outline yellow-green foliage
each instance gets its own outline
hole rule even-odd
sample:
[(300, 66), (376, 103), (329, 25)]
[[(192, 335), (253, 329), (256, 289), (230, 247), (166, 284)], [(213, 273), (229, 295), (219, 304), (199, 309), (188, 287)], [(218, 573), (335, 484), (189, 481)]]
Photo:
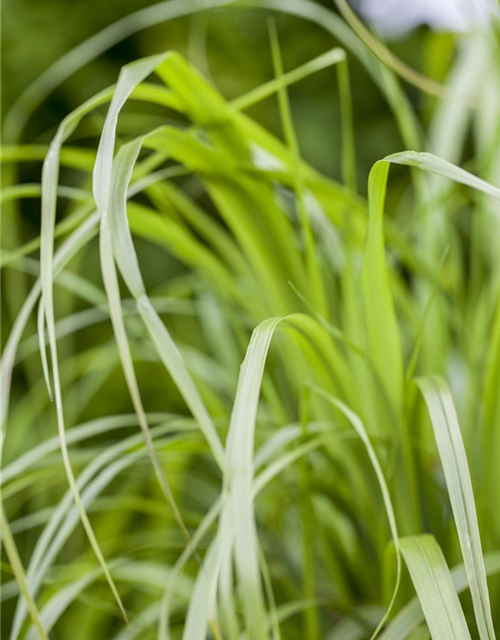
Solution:
[[(19, 143), (27, 116), (56, 85), (109, 46), (137, 30), (175, 17), (234, 3), (168, 0), (122, 20), (68, 55), (29, 88), (5, 120), (3, 223), (16, 230), (19, 203), (29, 198), (41, 203), (41, 235), (1, 252), (6, 322), (2, 362), (2, 541), (6, 553), (2, 567), (2, 633), (6, 638), (216, 640), (413, 638), (494, 640), (500, 621), (500, 414), (500, 332), (497, 169), (500, 102), (495, 34), (462, 37), (443, 94), (427, 112), (427, 135), (398, 78), (401, 66), (361, 31), (362, 40), (335, 12), (310, 1), (250, 0), (236, 4), (291, 14), (323, 25), (336, 39), (335, 47), (294, 70), (284, 69), (276, 23), (270, 21), (270, 58), (275, 78), (229, 102), (183, 55), (170, 51), (127, 64), (114, 84), (64, 118), (49, 146)], [(328, 151), (340, 157), (342, 183), (327, 177), (303, 160), (288, 90), (316, 72), (338, 86), (342, 146)], [(361, 61), (389, 104), (407, 150), (380, 157), (369, 173), (367, 197), (358, 191), (357, 141), (349, 69), (354, 56)], [(245, 112), (265, 100), (276, 100), (283, 136), (275, 136)], [(93, 147), (79, 143), (78, 133), (97, 113), (106, 113)], [(20, 165), (44, 159), (38, 185), (17, 183)], [(411, 177), (404, 195), (391, 191), (391, 172)], [(419, 77), (415, 84), (434, 93), (435, 84)], [(470, 589), (471, 599), (456, 596)]]

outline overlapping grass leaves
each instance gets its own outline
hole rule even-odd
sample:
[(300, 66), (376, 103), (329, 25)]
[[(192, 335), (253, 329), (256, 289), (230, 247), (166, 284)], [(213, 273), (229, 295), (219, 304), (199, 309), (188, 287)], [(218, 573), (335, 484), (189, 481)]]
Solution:
[[(88, 241), (96, 230), (97, 216), (90, 216), (54, 260), (55, 214), (59, 160), (63, 143), (88, 111), (112, 98), (95, 165), (94, 194), (98, 210), (103, 281), (116, 341), (130, 394), (156, 475), (186, 537), (186, 545), (162, 597), (144, 612), (144, 620), (160, 620), (160, 638), (169, 638), (173, 595), (169, 591), (203, 536), (212, 536), (185, 614), (184, 638), (205, 638), (209, 625), (216, 637), (238, 638), (243, 627), (251, 640), (279, 636), (280, 603), (289, 600), (291, 611), (307, 607), (290, 586), (288, 593), (261, 544), (257, 516), (262, 512), (266, 535), (275, 542), (280, 533), (263, 504), (255, 505), (256, 493), (273, 478), (281, 486), (281, 474), (302, 490), (311, 490), (310, 512), (323, 531), (315, 534), (310, 560), (317, 565), (308, 593), (322, 591), (315, 582), (326, 564), (344, 599), (327, 586), (335, 611), (352, 612), (359, 596), (379, 601), (378, 571), (389, 533), (396, 546), (399, 569), (398, 515), (421, 507), (405, 503), (416, 483), (414, 434), (406, 410), (411, 382), (403, 377), (406, 353), (402, 344), (414, 335), (413, 326), (400, 328), (408, 318), (420, 317), (411, 292), (386, 256), (388, 242), (395, 256), (411, 268), (410, 278), (425, 278), (414, 253), (391, 222), (383, 219), (389, 163), (409, 164), (499, 198), (499, 189), (432, 155), (407, 152), (391, 156), (376, 164), (370, 175), (368, 219), (362, 199), (312, 170), (300, 157), (284, 85), (344, 59), (338, 49), (297, 72), (284, 73), (275, 44), (275, 81), (230, 104), (177, 54), (146, 59), (125, 68), (115, 90), (107, 90), (75, 112), (61, 126), (45, 163), (42, 188), (41, 285), (36, 285), (12, 333), (2, 364), (8, 375), (1, 394), (8, 399), (10, 376), (22, 330), (41, 290), (43, 298), (39, 319), (40, 348), (45, 354), (45, 317), (51, 359), (53, 388), (65, 468), (71, 490), (62, 501), (67, 509), (71, 495), (115, 597), (120, 600), (85, 511), (106, 483), (144, 453), (114, 463), (92, 485), (72, 473), (66, 438), (52, 286), (54, 277), (81, 240)], [(149, 428), (130, 347), (131, 327), (142, 336), (137, 324), (126, 325), (115, 263), (135, 303), (135, 311), (153, 346), (152, 357), (163, 363), (207, 442), (183, 455), (183, 464), (197, 460), (199, 449), (214, 465), (212, 481), (216, 496), (222, 474), (221, 499), (207, 501), (205, 494), (198, 532), (191, 538), (171, 492)], [(178, 344), (155, 308), (146, 289), (131, 233), (146, 238), (176, 256), (191, 272), (184, 289), (194, 298), (204, 289), (227, 321), (229, 346), (224, 360), (233, 363), (245, 348), (249, 330), (255, 326), (231, 407), (235, 379), (228, 383), (215, 364), (218, 356)], [(437, 382), (419, 382), (428, 402), (451, 500), (482, 640), (493, 640), (494, 632), (470, 479), (460, 433), (448, 391)], [(400, 542), (433, 638), (470, 638), (444, 558), (432, 538), (405, 538)], [(133, 93), (181, 113), (190, 125), (164, 126), (127, 143), (114, 153), (119, 111)], [(254, 443), (271, 441), (269, 433), (293, 415), (305, 384), (321, 388), (304, 409), (302, 429), (284, 442), (292, 449), (268, 460), (268, 466), (255, 478)], [(318, 436), (312, 419), (331, 421), (331, 398), (341, 411), (340, 428), (352, 423), (367, 448), (380, 486), (371, 486), (361, 468), (362, 458), (355, 448), (337, 446), (336, 428)], [(278, 90), (288, 146), (284, 145), (239, 111)], [(209, 199), (207, 209), (188, 196), (167, 172), (165, 184), (153, 184), (156, 166), (171, 162), (181, 166), (178, 176), (195, 173)], [(366, 64), (388, 94), (409, 140), (414, 120), (392, 76), (372, 59)], [(38, 590), (63, 534), (39, 564), (50, 533), (63, 512), (62, 506), (50, 520), (28, 570)], [(307, 454), (324, 476), (311, 483), (303, 472), (297, 480), (288, 467)], [(78, 580), (53, 601), (46, 614), (53, 623), (80, 588)], [(277, 343), (269, 375), (263, 374), (271, 339), (279, 320), (266, 319), (284, 316), (286, 339)], [(491, 356), (485, 399), (490, 423), (496, 407), (493, 389), (498, 353)], [(144, 182), (149, 204), (126, 203), (133, 179)], [(282, 564), (293, 566), (295, 535), (283, 543)], [(402, 450), (409, 482), (403, 482), (392, 464)], [(146, 76), (155, 69), (168, 88), (143, 84)], [(18, 607), (12, 637), (21, 630), (26, 608)], [(346, 481), (329, 486), (335, 468), (344, 470)], [(292, 10), (318, 16), (307, 3), (297, 3)], [(349, 255), (331, 257), (333, 238)], [(13, 264), (34, 248), (34, 244), (7, 258)], [(77, 516), (74, 510), (64, 530), (68, 536)], [(332, 17), (334, 26), (347, 42), (349, 37)], [(229, 411), (227, 444), (221, 445)], [(304, 299), (311, 314), (298, 314)], [(389, 523), (377, 517), (383, 504)], [(137, 162), (142, 150), (150, 154), (143, 163)], [(323, 541), (336, 540), (334, 553)], [(405, 518), (405, 528), (419, 519)], [(355, 185), (351, 164), (348, 183)], [(364, 260), (359, 281), (357, 262)], [(88, 169), (87, 157), (77, 159)], [(18, 198), (29, 191), (7, 194)], [(377, 532), (366, 525), (377, 521)], [(217, 426), (212, 411), (222, 417)]]

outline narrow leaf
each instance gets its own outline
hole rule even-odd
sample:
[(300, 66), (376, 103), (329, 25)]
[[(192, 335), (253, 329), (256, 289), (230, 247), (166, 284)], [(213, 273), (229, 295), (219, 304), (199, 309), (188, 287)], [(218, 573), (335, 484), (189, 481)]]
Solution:
[(470, 635), (451, 575), (441, 550), (433, 536), (423, 535), (401, 539), (401, 550), (408, 568), (433, 640), (472, 640)]
[(444, 472), (470, 587), (476, 619), (482, 640), (495, 640), (495, 635), (492, 619), (489, 595), (474, 498), (467, 457), (451, 393), (445, 381), (437, 376), (418, 378), (417, 383), (425, 399), (431, 419)]

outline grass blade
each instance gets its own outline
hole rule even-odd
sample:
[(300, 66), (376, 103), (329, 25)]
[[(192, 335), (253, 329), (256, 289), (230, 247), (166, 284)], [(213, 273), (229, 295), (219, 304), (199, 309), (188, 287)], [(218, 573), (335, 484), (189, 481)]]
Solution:
[[(83, 506), (72, 468), (65, 433), (65, 422), (61, 387), (55, 326), (53, 290), (54, 266), (53, 262), (54, 242), (54, 232), (59, 170), (59, 158), (62, 144), (74, 130), (81, 119), (90, 111), (108, 99), (108, 92), (104, 91), (85, 103), (63, 120), (50, 147), (49, 152), (44, 162), (42, 174), (42, 219), (40, 251), (40, 275), (44, 314), (46, 319), (52, 365), (53, 387), (56, 410), (57, 422), (61, 445), (61, 451), (67, 478), (73, 497), (78, 508), (81, 520), (93, 550), (100, 563), (111, 590), (125, 620), (128, 621), (127, 615), (102, 553), (89, 519)], [(45, 348), (43, 337), (40, 347)], [(44, 323), (39, 323), (41, 329)]]
[(396, 580), (391, 599), (384, 615), (371, 636), (370, 640), (374, 640), (378, 635), (389, 616), (395, 601), (398, 593), (401, 575), (401, 558), (398, 528), (390, 494), (387, 485), (379, 460), (364, 426), (363, 423), (357, 415), (342, 402), (328, 393), (321, 389), (316, 388), (315, 391), (323, 397), (331, 404), (339, 410), (348, 420), (365, 446), (378, 481), (382, 495), (385, 508), (396, 553)]
[[(121, 362), (129, 391), (144, 437), (150, 459), (162, 491), (187, 542), (190, 543), (190, 537), (157, 456), (143, 405), (133, 364), (123, 316), (118, 280), (113, 255), (113, 248), (109, 216), (113, 209), (114, 202), (112, 184), (118, 184), (122, 187), (118, 194), (119, 201), (126, 209), (127, 191), (140, 146), (134, 146), (129, 163), (120, 162), (122, 155), (114, 166), (113, 161), (116, 133), (116, 127), (120, 110), (137, 85), (141, 82), (166, 58), (165, 54), (145, 59), (123, 68), (108, 111), (95, 163), (93, 189), (98, 209), (101, 215), (100, 236), (101, 269), (109, 304), (109, 309)], [(135, 277), (134, 288), (143, 287), (135, 252), (125, 245), (127, 263), (133, 261), (136, 269), (131, 272)], [(118, 235), (117, 244), (124, 233), (123, 227), (115, 226)]]
[(448, 161), (429, 153), (410, 151), (393, 154), (385, 157), (384, 161), (396, 164), (400, 164), (415, 167), (432, 174), (445, 177), (457, 183), (465, 185), (494, 198), (500, 201), (500, 188), (494, 186), (478, 177)]
[(285, 140), (291, 154), (292, 164), (292, 175), (294, 184), (295, 198), (301, 230), (305, 264), (312, 292), (314, 304), (322, 314), (326, 314), (326, 302), (324, 284), (319, 267), (315, 240), (309, 213), (306, 206), (304, 186), (299, 169), (301, 161), (299, 144), (293, 121), (288, 93), (284, 81), (284, 70), (276, 25), (274, 21), (269, 21), (269, 27), (274, 73), (279, 86), (278, 93), (278, 100), (281, 123)]
[(367, 351), (375, 366), (396, 416), (400, 413), (402, 404), (403, 380), (403, 366), (399, 330), (394, 305), (385, 254), (383, 223), (384, 206), (389, 167), (386, 162), (377, 162), (372, 168), (369, 178), (369, 222), (361, 280), (367, 344)]
[(467, 458), (451, 393), (445, 381), (437, 376), (416, 379), (417, 383), (425, 399), (431, 419), (448, 490), (470, 587), (478, 629), (482, 640), (495, 640), (495, 634), (493, 626), (487, 581), (472, 485)]
[(115, 170), (110, 177), (109, 229), (112, 238), (114, 255), (122, 275), (137, 303), (138, 310), (155, 345), (161, 359), (177, 385), (190, 409), (200, 425), (219, 465), (223, 468), (224, 460), (223, 449), (217, 432), (183, 360), (182, 356), (146, 294), (127, 219), (126, 200), (126, 192), (132, 169), (144, 139), (139, 139), (123, 146), (117, 154)]
[(470, 635), (451, 575), (441, 550), (433, 536), (423, 535), (401, 539), (401, 551), (407, 565), (420, 602), (433, 640), (472, 640)]
[[(408, 603), (394, 618), (380, 636), (380, 640), (405, 640), (416, 629), (420, 626), (425, 619), (417, 597)], [(462, 564), (452, 568), (451, 573), (454, 585), (458, 594), (464, 592), (468, 587), (468, 580), (464, 565)], [(500, 572), (500, 552), (494, 552), (485, 556), (485, 564), (488, 575), (494, 575)]]
[(17, 550), (14, 539), (10, 530), (4, 509), (2, 503), (0, 512), (1, 522), (1, 531), (2, 541), (4, 546), (13, 572), (22, 594), (24, 598), (33, 623), (38, 633), (41, 640), (49, 640), (40, 618), (40, 614), (28, 586), (22, 563)]
[(273, 334), (281, 319), (275, 318), (263, 322), (254, 331), (242, 366), (232, 413), (226, 448), (226, 459), (228, 479), (228, 494), (226, 507), (230, 513), (235, 536), (234, 547), (235, 561), (240, 583), (248, 636), (249, 640), (260, 640), (266, 637), (266, 619), (259, 565), (259, 548), (253, 508), (253, 451), (256, 414), (265, 363)]

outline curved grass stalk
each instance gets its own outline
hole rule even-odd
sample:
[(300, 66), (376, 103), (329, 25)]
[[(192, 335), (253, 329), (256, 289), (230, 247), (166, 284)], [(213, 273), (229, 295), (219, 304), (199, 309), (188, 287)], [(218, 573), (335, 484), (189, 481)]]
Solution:
[(181, 355), (146, 294), (127, 220), (125, 195), (132, 168), (135, 162), (143, 141), (139, 139), (123, 147), (118, 154), (110, 188), (110, 208), (109, 231), (113, 252), (123, 277), (136, 301), (138, 310), (157, 348), (160, 357), (176, 383), (197, 420), (211, 447), (216, 460), (222, 466), (222, 449), (218, 435), (182, 359)]
[(393, 608), (399, 589), (401, 577), (401, 552), (399, 540), (399, 535), (394, 510), (391, 498), (384, 475), (379, 460), (362, 422), (358, 416), (342, 402), (330, 394), (319, 388), (313, 388), (314, 391), (319, 394), (340, 411), (347, 419), (353, 427), (366, 448), (370, 461), (375, 472), (382, 495), (385, 509), (388, 520), (396, 555), (396, 578), (391, 599), (384, 615), (371, 635), (370, 640), (375, 640), (386, 622)]
[(451, 96), (448, 88), (430, 78), (426, 77), (407, 65), (397, 57), (374, 36), (371, 33), (357, 16), (346, 0), (334, 0), (340, 12), (353, 30), (373, 53), (389, 68), (406, 81), (425, 93), (437, 97), (450, 99), (457, 96)]
[(388, 270), (386, 263), (383, 229), (383, 218), (385, 197), (389, 166), (384, 161), (375, 164), (370, 173), (369, 182), (369, 222), (361, 280), (367, 347), (367, 351), (377, 370), (396, 416), (399, 416), (402, 408), (403, 380), (403, 362), (401, 350), (399, 327), (397, 322)]
[[(217, 461), (222, 464), (222, 450), (218, 436), (185, 366), (177, 348), (146, 295), (126, 217), (126, 192), (142, 142), (142, 138), (124, 148), (117, 157), (115, 167), (113, 161), (117, 121), (120, 110), (135, 87), (168, 58), (168, 54), (153, 57), (125, 67), (120, 78), (105, 122), (94, 169), (94, 195), (101, 214), (101, 258), (108, 297), (112, 297), (110, 308), (124, 371), (138, 415), (144, 415), (139, 395), (122, 317), (120, 297), (113, 258), (114, 254), (124, 279), (138, 303), (138, 310), (152, 336), (161, 358), (177, 384), (197, 419), (211, 446)], [(183, 523), (177, 508), (173, 506), (173, 500), (159, 465), (155, 464), (164, 491), (174, 509), (178, 522)], [(141, 423), (147, 435), (147, 424), (141, 418)], [(155, 454), (151, 450), (152, 460)]]
[[(111, 185), (113, 160), (118, 114), (136, 86), (141, 83), (166, 57), (160, 56), (143, 60), (124, 68), (120, 77), (108, 111), (97, 155), (93, 178), (93, 189), (97, 207), (101, 215), (100, 230), (100, 248), (102, 273), (109, 304), (109, 309), (122, 366), (134, 407), (144, 436), (148, 453), (163, 493), (186, 539), (189, 544), (190, 537), (160, 464), (154, 447), (141, 398), (132, 360), (122, 312), (118, 281), (113, 254), (111, 234), (108, 217), (113, 205)], [(123, 195), (124, 203), (135, 160), (126, 168), (124, 176), (118, 175), (123, 185)], [(134, 255), (128, 255), (128, 259), (134, 260)]]
[[(258, 542), (252, 502), (253, 466), (253, 443), (257, 409), (265, 362), (273, 334), (281, 319), (275, 318), (264, 322), (254, 331), (242, 366), (232, 413), (226, 447), (226, 495), (223, 499), (223, 517), (226, 512), (228, 521), (225, 527), (234, 527), (234, 557), (240, 584), (247, 631), (249, 640), (259, 640), (266, 637), (264, 597), (260, 580)], [(220, 535), (224, 537), (226, 530), (221, 526)]]
[[(491, 640), (495, 638), (490, 607), (489, 598), (474, 500), (466, 455), (451, 395), (444, 381), (438, 377), (418, 381), (429, 408), (441, 458), (447, 480), (448, 489), (470, 584), (476, 618), (482, 640)], [(500, 189), (447, 161), (430, 154), (407, 151), (386, 157), (382, 162), (409, 165), (467, 186), (495, 199), (500, 200)]]
[(499, 201), (500, 197), (500, 188), (493, 185), (448, 161), (430, 153), (411, 151), (402, 151), (385, 157), (381, 162), (405, 165), (415, 167), (428, 173), (444, 177), (455, 182), (472, 188)]
[[(428, 173), (447, 178), (457, 183), (465, 185), (496, 199), (500, 199), (500, 189), (447, 161), (428, 153), (406, 151), (388, 156), (374, 165), (370, 174), (369, 186), (370, 202), (370, 217), (362, 280), (364, 303), (368, 321), (366, 325), (368, 346), (368, 353), (378, 368), (381, 376), (385, 376), (385, 387), (392, 397), (395, 408), (400, 406), (403, 381), (402, 359), (400, 353), (399, 334), (394, 309), (385, 256), (384, 239), (382, 221), (384, 202), (390, 163), (401, 164), (418, 168)], [(412, 495), (415, 496), (415, 480), (409, 435), (406, 429), (402, 432), (403, 451)], [(388, 357), (391, 366), (386, 366)]]
[[(259, 571), (257, 536), (253, 512), (252, 485), (253, 480), (252, 461), (256, 413), (266, 358), (274, 331), (282, 319), (276, 318), (263, 322), (253, 333), (241, 371), (226, 446), (227, 468), (221, 518), (218, 535), (219, 552), (214, 550), (211, 559), (214, 564), (215, 582), (226, 555), (234, 544), (234, 557), (240, 583), (247, 630), (251, 640), (265, 637), (264, 612), (264, 603)], [(378, 460), (359, 418), (342, 403), (325, 392), (317, 391), (340, 409), (351, 422), (367, 448), (381, 488), (397, 555), (397, 577), (394, 591), (387, 613), (371, 637), (376, 637), (390, 612), (398, 591), (400, 576), (400, 557), (397, 527), (390, 497)], [(219, 554), (219, 562), (215, 563), (214, 557)], [(285, 320), (293, 321), (292, 315)]]
[[(109, 92), (105, 91), (85, 103), (62, 122), (52, 143), (44, 163), (42, 175), (42, 223), (40, 248), (41, 286), (44, 314), (46, 319), (52, 367), (53, 385), (58, 429), (61, 443), (61, 451), (68, 482), (80, 514), (81, 520), (91, 545), (100, 563), (114, 597), (124, 617), (128, 624), (127, 614), (110, 573), (91, 524), (82, 503), (72, 468), (65, 436), (65, 421), (61, 388), (55, 327), (53, 292), (52, 286), (53, 278), (53, 247), (60, 150), (64, 141), (71, 135), (81, 118), (97, 106), (107, 101)], [(40, 348), (44, 349), (46, 345), (42, 344)]]

